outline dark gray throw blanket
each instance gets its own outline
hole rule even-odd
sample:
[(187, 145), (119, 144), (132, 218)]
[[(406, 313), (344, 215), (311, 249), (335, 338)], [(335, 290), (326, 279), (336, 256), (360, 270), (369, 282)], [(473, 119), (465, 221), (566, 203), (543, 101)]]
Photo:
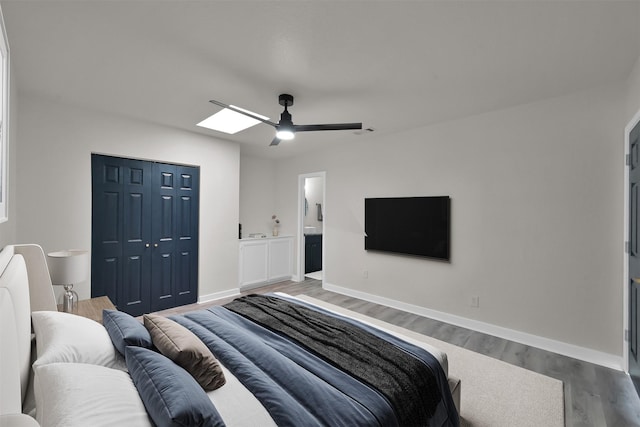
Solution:
[[(443, 398), (443, 392), (450, 392), (441, 385), (444, 372), (434, 372), (439, 366), (428, 365), (405, 350), (370, 333), (360, 327), (337, 317), (329, 316), (304, 306), (292, 303), (278, 297), (261, 295), (252, 295), (235, 300), (224, 307), (271, 330), (279, 335), (283, 335), (295, 341), (329, 363), (375, 388), (389, 400), (396, 414), (400, 426), (427, 426)], [(446, 397), (450, 404), (450, 394)], [(453, 424), (457, 424), (457, 417)]]

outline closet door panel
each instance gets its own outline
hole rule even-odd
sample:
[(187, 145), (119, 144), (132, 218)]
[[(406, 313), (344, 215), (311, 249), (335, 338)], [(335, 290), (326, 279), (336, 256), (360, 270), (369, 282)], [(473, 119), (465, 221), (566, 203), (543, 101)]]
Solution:
[(122, 275), (120, 267), (123, 246), (122, 241), (123, 205), (123, 172), (124, 166), (119, 162), (104, 156), (92, 156), (92, 293), (92, 297), (106, 295), (114, 301), (118, 298), (117, 289), (122, 280)]
[(151, 283), (150, 277), (151, 267), (151, 254), (150, 250), (151, 228), (148, 218), (152, 215), (151, 206), (151, 190), (150, 185), (152, 168), (149, 162), (138, 160), (124, 159), (124, 180), (123, 184), (124, 202), (124, 211), (123, 234), (124, 238), (123, 255), (124, 259), (123, 272), (124, 276), (119, 288), (118, 308), (133, 315), (140, 315), (150, 311), (150, 299), (149, 295)]
[(150, 281), (150, 252), (147, 246), (150, 242), (151, 230), (146, 219), (151, 216), (150, 187), (144, 183), (150, 179), (151, 165), (144, 161), (97, 155), (92, 156), (92, 297), (107, 295), (119, 309), (138, 316), (150, 309), (149, 289)]
[(174, 253), (175, 249), (176, 217), (175, 187), (177, 178), (175, 165), (157, 163), (153, 164), (153, 206), (152, 229), (153, 250), (152, 255), (153, 260), (151, 298), (151, 311), (161, 310), (175, 306), (175, 260)]
[(176, 190), (176, 200), (178, 204), (177, 214), (176, 259), (178, 266), (176, 281), (176, 304), (181, 305), (197, 302), (198, 270), (198, 249), (199, 197), (199, 169), (195, 167), (178, 166), (176, 170), (178, 183)]

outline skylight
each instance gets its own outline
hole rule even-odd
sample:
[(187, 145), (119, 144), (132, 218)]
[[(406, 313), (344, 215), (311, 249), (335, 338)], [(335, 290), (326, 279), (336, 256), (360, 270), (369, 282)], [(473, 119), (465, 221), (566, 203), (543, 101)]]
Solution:
[[(260, 121), (226, 108), (225, 108), (198, 123), (197, 126), (203, 127), (217, 131), (233, 134), (258, 124)], [(242, 108), (232, 105), (233, 108), (244, 111), (252, 115), (268, 120), (269, 118)]]

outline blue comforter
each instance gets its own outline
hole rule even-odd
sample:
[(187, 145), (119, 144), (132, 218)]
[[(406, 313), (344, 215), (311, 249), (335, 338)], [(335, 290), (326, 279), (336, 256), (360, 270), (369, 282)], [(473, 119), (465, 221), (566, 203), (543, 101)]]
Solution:
[[(226, 307), (216, 307), (171, 318), (195, 333), (211, 350), (214, 354), (259, 400), (279, 426), (400, 426), (410, 425), (459, 426), (458, 415), (453, 404), (445, 375), (438, 361), (427, 351), (369, 326), (298, 301), (294, 302), (281, 297), (256, 295), (238, 299)], [(394, 373), (400, 370), (407, 371), (401, 376), (426, 378), (421, 384), (429, 384), (430, 390), (418, 390), (418, 386), (390, 376), (384, 377), (386, 371)], [(349, 350), (346, 341), (366, 342)], [(378, 348), (387, 348), (380, 357)], [(367, 346), (374, 349), (370, 355)], [(331, 341), (341, 344), (332, 346)]]

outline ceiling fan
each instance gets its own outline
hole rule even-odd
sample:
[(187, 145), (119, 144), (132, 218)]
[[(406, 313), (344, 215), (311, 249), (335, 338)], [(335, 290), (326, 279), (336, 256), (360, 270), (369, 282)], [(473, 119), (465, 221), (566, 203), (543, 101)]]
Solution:
[(275, 123), (261, 116), (256, 115), (250, 112), (231, 105), (228, 105), (215, 100), (210, 100), (211, 103), (244, 115), (269, 125), (273, 126), (276, 130), (276, 135), (269, 146), (276, 146), (283, 140), (290, 140), (294, 138), (296, 132), (318, 131), (339, 130), (358, 130), (362, 129), (362, 123), (317, 124), (297, 125), (292, 122), (292, 117), (287, 108), (294, 104), (294, 97), (289, 94), (280, 94), (278, 99), (280, 105), (284, 106), (284, 110), (281, 114), (279, 122)]

